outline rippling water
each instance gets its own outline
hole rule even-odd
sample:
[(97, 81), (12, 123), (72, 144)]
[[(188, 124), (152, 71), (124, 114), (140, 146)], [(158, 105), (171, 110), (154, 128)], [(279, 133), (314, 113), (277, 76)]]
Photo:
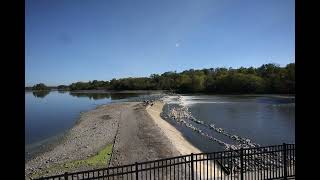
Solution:
[[(180, 100), (173, 96), (166, 98), (165, 100), (169, 104), (164, 108), (167, 109), (178, 104), (188, 108), (192, 115), (192, 116), (208, 125), (213, 124), (217, 127), (224, 129), (228, 133), (237, 135), (249, 139), (253, 142), (263, 145), (269, 145), (295, 142), (295, 98), (293, 97), (262, 95), (261, 96), (229, 95), (221, 96), (223, 95), (183, 95)], [(173, 124), (195, 145), (204, 151), (211, 151), (222, 150), (225, 148), (215, 142), (211, 141), (189, 129), (171, 120), (169, 122)], [(190, 122), (196, 127), (201, 129), (212, 136), (224, 142), (231, 144), (238, 144), (235, 141), (223, 135), (196, 123)]]

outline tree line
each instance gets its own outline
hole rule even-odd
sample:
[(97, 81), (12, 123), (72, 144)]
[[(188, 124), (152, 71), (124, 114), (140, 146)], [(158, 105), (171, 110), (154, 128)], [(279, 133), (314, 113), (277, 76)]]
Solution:
[(96, 80), (87, 82), (76, 82), (69, 85), (62, 85), (58, 86), (58, 89), (64, 89), (73, 91), (76, 90), (168, 90), (180, 93), (217, 93), (221, 94), (240, 93), (274, 93), (295, 94), (295, 63), (288, 64), (284, 67), (270, 63), (268, 64), (264, 64), (258, 68), (250, 67), (249, 68), (241, 67), (236, 69), (232, 68), (213, 68), (197, 70), (191, 69), (178, 73), (175, 71), (166, 72), (162, 74), (153, 74), (147, 77), (113, 79), (109, 81), (100, 81)]

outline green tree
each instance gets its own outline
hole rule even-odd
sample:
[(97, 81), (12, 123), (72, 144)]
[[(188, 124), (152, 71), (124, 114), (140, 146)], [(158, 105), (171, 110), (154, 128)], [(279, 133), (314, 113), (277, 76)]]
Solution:
[(270, 64), (264, 64), (258, 68), (250, 67), (249, 68), (241, 67), (237, 69), (221, 67), (223, 68), (213, 68), (197, 70), (193, 69), (186, 70), (180, 73), (173, 71), (166, 72), (160, 75), (156, 74), (151, 74), (150, 77), (145, 77), (113, 79), (110, 81), (101, 81), (95, 80), (87, 82), (76, 82), (69, 85), (70, 90), (108, 89), (111, 90), (150, 90), (154, 89), (169, 90), (180, 92), (188, 92), (192, 93), (197, 92), (224, 93), (295, 93), (295, 63), (288, 64), (286, 67), (281, 67), (276, 64), (268, 63)]
[(32, 90), (43, 90), (47, 91), (50, 90), (44, 83), (40, 83), (35, 85), (32, 87)]

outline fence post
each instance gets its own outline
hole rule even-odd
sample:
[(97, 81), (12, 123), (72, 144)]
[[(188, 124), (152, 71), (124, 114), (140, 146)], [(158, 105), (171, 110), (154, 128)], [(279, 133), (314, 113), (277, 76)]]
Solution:
[(139, 163), (135, 162), (135, 168), (136, 176), (136, 180), (138, 180), (138, 164)]
[(243, 165), (244, 167), (243, 162), (243, 148), (241, 148), (240, 151), (240, 168), (241, 166), (240, 173), (240, 180), (243, 180), (243, 167), (244, 169)]
[(286, 145), (287, 144), (283, 143), (283, 156), (284, 170), (284, 179), (286, 180), (287, 178), (287, 150)]
[(194, 180), (194, 166), (193, 157), (193, 153), (191, 153), (191, 177), (192, 175), (191, 180)]
[(68, 172), (65, 172), (64, 175), (64, 179), (67, 180), (68, 180)]

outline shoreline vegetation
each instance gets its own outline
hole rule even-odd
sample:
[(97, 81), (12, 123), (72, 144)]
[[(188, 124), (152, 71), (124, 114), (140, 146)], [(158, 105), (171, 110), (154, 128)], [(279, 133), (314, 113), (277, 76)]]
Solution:
[(41, 83), (37, 84), (32, 87), (26, 87), (25, 90), (41, 90), (45, 91), (55, 89), (62, 91), (69, 90), (69, 91), (88, 90), (105, 90), (112, 91), (135, 90), (162, 90), (179, 93), (202, 93), (225, 94), (295, 94), (295, 63), (287, 64), (284, 68), (276, 64), (268, 63), (256, 68), (252, 67), (247, 68), (243, 67), (237, 68), (213, 68), (197, 70), (192, 69), (183, 71), (179, 73), (175, 71), (171, 71), (160, 74), (152, 74), (148, 77), (133, 77), (117, 79), (113, 79), (109, 81), (101, 81), (95, 80), (87, 82), (76, 82), (69, 85), (60, 85), (56, 87), (49, 87)]

